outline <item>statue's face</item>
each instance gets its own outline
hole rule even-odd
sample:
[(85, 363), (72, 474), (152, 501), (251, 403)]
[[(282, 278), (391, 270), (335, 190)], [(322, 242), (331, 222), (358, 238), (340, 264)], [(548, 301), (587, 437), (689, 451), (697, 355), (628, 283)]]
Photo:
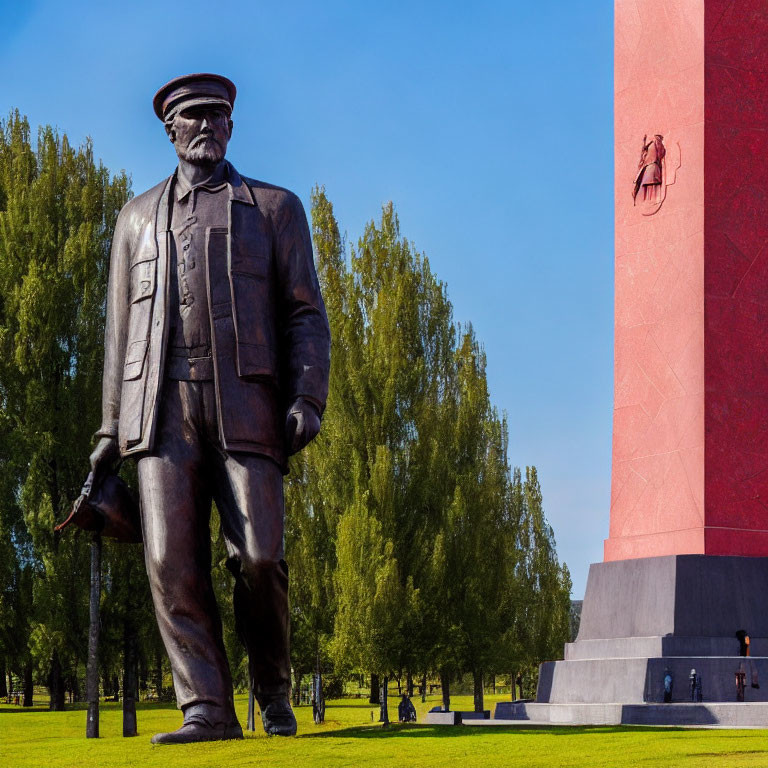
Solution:
[(217, 107), (205, 106), (195, 106), (181, 110), (174, 118), (172, 124), (167, 130), (179, 158), (195, 165), (215, 165), (225, 157), (227, 145), (231, 135), (233, 124), (226, 110)]

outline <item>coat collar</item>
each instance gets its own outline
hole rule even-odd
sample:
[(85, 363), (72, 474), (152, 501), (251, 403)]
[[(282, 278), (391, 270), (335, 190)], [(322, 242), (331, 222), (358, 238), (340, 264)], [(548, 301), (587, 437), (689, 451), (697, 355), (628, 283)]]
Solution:
[[(255, 205), (254, 200), (250, 189), (248, 185), (242, 178), (232, 164), (225, 160), (223, 166), (221, 175), (223, 181), (225, 181), (228, 187), (230, 200), (235, 200), (250, 205)], [(171, 177), (175, 182), (176, 192), (176, 199), (181, 199), (189, 192), (191, 188), (188, 181), (180, 174), (178, 168)]]
[(242, 179), (237, 171), (232, 164), (227, 161), (227, 164), (231, 194), (231, 199), (251, 205), (255, 204), (250, 188), (246, 182)]

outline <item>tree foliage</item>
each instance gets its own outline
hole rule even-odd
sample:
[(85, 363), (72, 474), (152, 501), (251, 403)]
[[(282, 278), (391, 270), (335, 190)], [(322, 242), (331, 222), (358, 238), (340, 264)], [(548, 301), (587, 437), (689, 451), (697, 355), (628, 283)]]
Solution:
[[(348, 249), (323, 188), (312, 194), (313, 241), (332, 334), (332, 364), (327, 407), (320, 436), (293, 460), (286, 484), (286, 551), (291, 573), (292, 650), (295, 681), (310, 671), (372, 673), (383, 677), (439, 674), (445, 683), (466, 672), (475, 676), (476, 706), (482, 707), (483, 676), (505, 673), (515, 677), (558, 653), (568, 634), (570, 577), (557, 558), (554, 535), (545, 518), (536, 467), (510, 470), (507, 457), (507, 418), (493, 407), (488, 389), (485, 353), (471, 326), (456, 325), (445, 285), (436, 277), (426, 256), (402, 235), (394, 207), (389, 203)], [(50, 127), (41, 128), (34, 143), (28, 122), (16, 112), (0, 124), (0, 673), (49, 684), (52, 690), (77, 692), (87, 653), (89, 539), (81, 533), (55, 537), (52, 526), (68, 512), (88, 471), (91, 434), (99, 422), (106, 286), (109, 251), (117, 213), (131, 195), (126, 173), (113, 176), (94, 157), (90, 141), (76, 148)], [(162, 694), (167, 664), (153, 619), (141, 548), (107, 543), (104, 552), (102, 676), (107, 692), (116, 692), (129, 645), (137, 649), (142, 683)], [(246, 681), (247, 659), (235, 633), (226, 551), (214, 512), (212, 522), (213, 583), (222, 611), (226, 646), (236, 683)]]
[(347, 259), (331, 204), (322, 188), (313, 191), (313, 232), (318, 268), (332, 331), (332, 367), (328, 405), (320, 438), (295, 465), (289, 495), (289, 557), (293, 570), (294, 638), (312, 624), (316, 658), (319, 637), (337, 668), (387, 675), (439, 672), (447, 679), (470, 670), (482, 689), (483, 674), (533, 667), (566, 637), (561, 630), (571, 587), (565, 570), (557, 561), (552, 532), (545, 521), (534, 467), (521, 494), (507, 463), (507, 421), (491, 405), (487, 384), (485, 354), (472, 329), (455, 325), (445, 286), (433, 275), (427, 258), (402, 237), (393, 205), (385, 205), (379, 222), (370, 222)]
[(86, 538), (82, 536), (55, 537), (52, 527), (70, 508), (87, 473), (92, 427), (99, 422), (103, 349), (103, 322), (109, 249), (117, 213), (129, 196), (129, 180), (124, 173), (114, 177), (94, 157), (90, 140), (77, 149), (50, 127), (41, 128), (33, 146), (29, 123), (16, 112), (0, 125), (0, 426), (0, 547), (4, 547), (0, 593), (16, 607), (4, 612), (0, 653), (11, 670), (32, 667), (41, 681), (47, 681), (51, 672), (74, 674), (85, 658), (89, 569)]

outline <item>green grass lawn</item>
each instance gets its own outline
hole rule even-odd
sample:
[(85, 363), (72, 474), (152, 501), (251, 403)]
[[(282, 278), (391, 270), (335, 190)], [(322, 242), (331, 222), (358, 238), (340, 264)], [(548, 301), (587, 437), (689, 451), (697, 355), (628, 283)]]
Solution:
[[(511, 727), (507, 728), (404, 726), (394, 724), (385, 729), (370, 720), (378, 716), (378, 710), (364, 700), (347, 699), (329, 702), (324, 726), (316, 726), (311, 720), (311, 706), (298, 707), (299, 734), (292, 738), (267, 738), (260, 729), (255, 734), (247, 733), (244, 741), (180, 746), (153, 746), (148, 741), (154, 732), (178, 728), (182, 715), (170, 705), (139, 704), (139, 737), (122, 738), (120, 704), (102, 704), (100, 740), (85, 740), (85, 711), (81, 708), (60, 713), (0, 705), (0, 765), (9, 768), (121, 768), (129, 766), (157, 766), (161, 768), (239, 768), (243, 766), (272, 766), (276, 768), (334, 768), (342, 766), (422, 768), (454, 765), (469, 768), (484, 766), (543, 767), (600, 766), (640, 768), (644, 766), (768, 766), (768, 732), (760, 730), (691, 730), (630, 727), (560, 728)], [(424, 705), (415, 697), (419, 719), (440, 700), (434, 695)], [(454, 697), (455, 709), (471, 709), (471, 697)], [(241, 723), (245, 723), (247, 701), (238, 696), (237, 705)], [(396, 717), (398, 697), (390, 698), (390, 713)], [(502, 696), (488, 697), (485, 705), (491, 709)]]

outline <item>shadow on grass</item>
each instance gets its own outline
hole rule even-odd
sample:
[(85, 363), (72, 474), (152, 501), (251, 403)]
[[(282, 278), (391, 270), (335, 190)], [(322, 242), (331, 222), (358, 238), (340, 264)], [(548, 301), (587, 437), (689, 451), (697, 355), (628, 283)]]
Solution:
[[(560, 727), (547, 724), (538, 725), (502, 726), (489, 727), (419, 725), (408, 725), (392, 724), (385, 728), (379, 725), (365, 725), (313, 733), (299, 733), (298, 738), (307, 739), (330, 738), (364, 739), (399, 738), (458, 738), (484, 735), (495, 737), (544, 731), (552, 735), (596, 734), (601, 735), (636, 732), (637, 728), (617, 726), (574, 726)], [(643, 727), (643, 732), (660, 733), (668, 733), (683, 729)]]
[[(379, 703), (371, 704), (368, 703), (364, 704), (359, 703), (339, 704), (334, 701), (333, 703), (327, 703), (327, 710), (330, 711), (334, 709), (344, 709), (342, 708), (356, 709), (363, 711), (370, 709), (379, 709)], [(310, 707), (312, 706), (303, 704), (298, 707), (293, 707), (294, 709), (299, 708)]]
[[(49, 714), (52, 712), (46, 704), (37, 704), (32, 707), (25, 707), (13, 705), (0, 704), (0, 714), (21, 713), (42, 713)], [(177, 711), (176, 702), (137, 702), (137, 712), (146, 711), (155, 711), (167, 709)], [(100, 711), (122, 711), (122, 702), (109, 702), (101, 701), (99, 705)], [(70, 712), (87, 711), (87, 702), (78, 702), (76, 703), (66, 704), (63, 712)]]

